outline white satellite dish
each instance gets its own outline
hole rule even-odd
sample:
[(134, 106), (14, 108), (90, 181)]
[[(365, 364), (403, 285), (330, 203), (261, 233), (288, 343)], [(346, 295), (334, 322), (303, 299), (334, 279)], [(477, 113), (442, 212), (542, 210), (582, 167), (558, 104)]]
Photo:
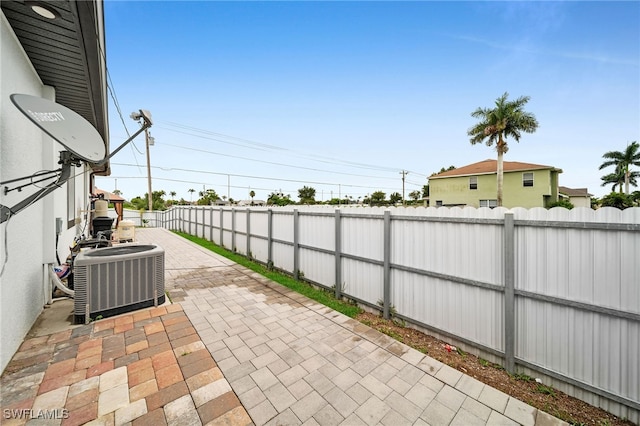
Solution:
[(104, 159), (106, 155), (105, 143), (96, 129), (84, 118), (74, 111), (64, 106), (49, 100), (25, 94), (13, 94), (9, 97), (15, 105), (26, 117), (47, 134), (62, 145), (78, 159), (93, 163), (97, 163)]
[[(142, 127), (107, 156), (104, 142), (100, 134), (88, 121), (73, 110), (49, 100), (25, 94), (13, 94), (9, 97), (16, 107), (32, 122), (49, 136), (64, 146), (66, 150), (60, 152), (60, 160), (61, 168), (56, 170), (37, 172), (27, 176), (0, 182), (0, 186), (4, 186), (4, 195), (15, 190), (21, 191), (25, 187), (57, 177), (56, 181), (49, 184), (11, 207), (0, 204), (0, 223), (4, 222), (14, 215), (58, 188), (71, 177), (71, 166), (80, 166), (82, 161), (99, 165), (106, 164), (110, 158), (141, 133), (152, 125), (151, 116), (148, 111), (140, 110), (133, 118), (138, 121), (142, 120)], [(13, 188), (8, 188), (5, 184), (13, 184), (26, 180), (29, 183), (17, 185)]]

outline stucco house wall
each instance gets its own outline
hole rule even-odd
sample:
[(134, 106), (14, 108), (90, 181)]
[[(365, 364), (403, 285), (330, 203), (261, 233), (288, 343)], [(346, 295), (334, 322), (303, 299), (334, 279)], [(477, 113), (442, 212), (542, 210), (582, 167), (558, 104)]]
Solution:
[(591, 198), (592, 194), (589, 193), (587, 188), (570, 188), (563, 186), (559, 186), (559, 194), (561, 198), (566, 200), (570, 202), (575, 207), (584, 207), (591, 208)]
[[(47, 264), (56, 264), (56, 218), (63, 219), (63, 230), (58, 243), (60, 260), (64, 262), (69, 252), (69, 247), (76, 233), (83, 225), (76, 207), (72, 209), (71, 226), (68, 225), (67, 191), (70, 185), (75, 189), (68, 197), (79, 207), (86, 208), (90, 174), (84, 168), (73, 168), (74, 185), (67, 184), (15, 215), (0, 225), (0, 260), (3, 270), (0, 280), (0, 372), (4, 369), (50, 298), (49, 284), (45, 273)], [(2, 57), (0, 68), (0, 181), (10, 180), (43, 170), (54, 170), (58, 168), (59, 152), (64, 149), (34, 125), (14, 106), (9, 97), (12, 93), (21, 93), (55, 100), (55, 90), (43, 84), (15, 35), (4, 14), (0, 15), (0, 46)], [(36, 191), (38, 187), (30, 186), (20, 192), (0, 193), (0, 202), (6, 206), (12, 206)]]
[(585, 207), (590, 208), (591, 206), (591, 201), (590, 197), (570, 196), (569, 198), (569, 202), (575, 207)]

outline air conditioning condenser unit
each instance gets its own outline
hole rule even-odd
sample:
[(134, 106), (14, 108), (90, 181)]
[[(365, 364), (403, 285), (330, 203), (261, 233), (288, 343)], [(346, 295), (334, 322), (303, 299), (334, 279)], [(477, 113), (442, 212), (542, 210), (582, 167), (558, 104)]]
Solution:
[(157, 306), (165, 302), (164, 285), (164, 250), (157, 245), (139, 244), (126, 244), (118, 246), (83, 250), (76, 257), (73, 264), (75, 297), (74, 304), (75, 323), (87, 323), (99, 316), (107, 317), (152, 306)]

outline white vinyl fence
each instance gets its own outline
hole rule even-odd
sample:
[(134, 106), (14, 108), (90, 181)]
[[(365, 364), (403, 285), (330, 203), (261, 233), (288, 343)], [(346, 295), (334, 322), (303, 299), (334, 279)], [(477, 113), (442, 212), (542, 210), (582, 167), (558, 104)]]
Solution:
[(557, 388), (638, 423), (640, 415), (640, 208), (621, 210), (606, 207), (596, 211), (586, 208), (567, 209), (410, 208), (318, 207), (274, 208), (259, 207), (243, 208), (178, 206), (157, 215), (153, 224), (202, 237), (258, 261), (334, 291), (361, 304), (381, 309), (387, 319), (392, 311), (397, 317), (491, 357), (503, 360), (507, 371), (526, 371), (552, 381)]
[[(152, 212), (127, 209), (123, 209), (123, 216), (122, 220), (128, 220), (133, 222), (134, 226), (139, 227), (162, 227), (162, 219), (166, 212), (156, 211), (150, 211)], [(116, 220), (118, 216), (114, 209), (108, 209), (108, 216)], [(114, 225), (115, 227), (115, 220)]]

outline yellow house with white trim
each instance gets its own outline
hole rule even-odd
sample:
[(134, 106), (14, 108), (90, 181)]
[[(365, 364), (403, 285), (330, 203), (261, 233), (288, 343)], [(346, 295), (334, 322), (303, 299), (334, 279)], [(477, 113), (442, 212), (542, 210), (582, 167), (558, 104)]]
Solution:
[[(491, 207), (497, 206), (497, 160), (488, 159), (483, 161), (433, 175), (429, 177), (430, 206), (458, 206)], [(556, 167), (526, 163), (503, 161), (503, 206), (507, 208), (520, 207), (528, 208), (539, 207), (547, 207), (559, 199), (558, 188), (558, 175), (563, 171)]]

